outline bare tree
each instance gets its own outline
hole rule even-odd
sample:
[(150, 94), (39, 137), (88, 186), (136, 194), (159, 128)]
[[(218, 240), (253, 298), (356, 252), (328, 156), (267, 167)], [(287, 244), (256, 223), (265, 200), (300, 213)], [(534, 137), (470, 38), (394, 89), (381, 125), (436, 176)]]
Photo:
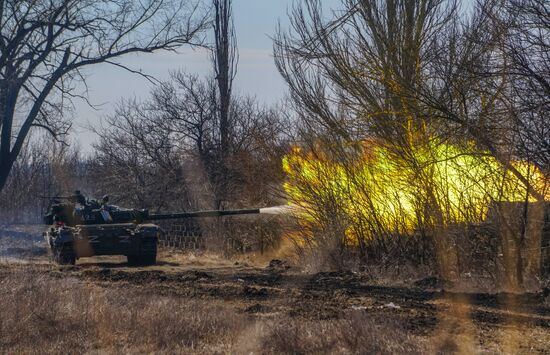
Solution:
[[(458, 2), (450, 0), (432, 1), (360, 1), (344, 0), (328, 16), (320, 0), (305, 0), (291, 11), (291, 29), (285, 32), (279, 31), (275, 44), (276, 63), (288, 86), (297, 111), (305, 126), (315, 134), (307, 136), (307, 150), (298, 166), (307, 166), (309, 160), (329, 161), (316, 169), (305, 169), (307, 182), (297, 182), (304, 191), (298, 191), (324, 224), (335, 223), (336, 239), (345, 243), (339, 224), (342, 220), (330, 221), (336, 213), (323, 214), (323, 208), (333, 209), (334, 201), (325, 199), (330, 189), (350, 200), (354, 208), (364, 203), (357, 217), (353, 208), (342, 217), (354, 230), (354, 237), (366, 232), (367, 238), (401, 231), (399, 221), (381, 222), (375, 219), (382, 209), (374, 203), (369, 189), (381, 187), (386, 193), (394, 183), (401, 184), (398, 190), (411, 198), (416, 230), (434, 237), (439, 265), (444, 277), (456, 276), (457, 248), (446, 228), (457, 221), (453, 206), (460, 206), (460, 220), (477, 221), (483, 218), (477, 207), (501, 198), (499, 185), (522, 190), (520, 200), (544, 199), (545, 189), (533, 176), (533, 165), (516, 164), (519, 157), (534, 162), (544, 171), (548, 144), (548, 94), (545, 88), (548, 81), (548, 5), (540, 0), (478, 1), (471, 12), (461, 12)], [(386, 166), (400, 167), (390, 182), (372, 176), (362, 179), (357, 167), (367, 167), (376, 155), (371, 150), (385, 151)], [(473, 201), (466, 192), (459, 199), (451, 198), (449, 187), (476, 170), (472, 180), (493, 179)], [(442, 174), (436, 164), (442, 160), (457, 165), (460, 174)], [(328, 177), (340, 176), (322, 189), (315, 185), (323, 182), (322, 169), (331, 169)], [(442, 153), (442, 148), (470, 158), (468, 163)], [(492, 162), (490, 167), (484, 165), (483, 159)], [(400, 205), (388, 209), (400, 212)], [(400, 202), (395, 196), (391, 202)]]
[(114, 202), (158, 210), (180, 209), (189, 207), (186, 195), (185, 185), (183, 181), (183, 169), (178, 147), (171, 138), (171, 131), (159, 125), (159, 116), (150, 105), (141, 103), (134, 100), (121, 102), (113, 116), (107, 118), (107, 127), (101, 129), (101, 139), (95, 146), (95, 153), (89, 164), (89, 175), (96, 193), (114, 194)]
[(226, 161), (231, 149), (230, 144), (230, 138), (232, 122), (231, 109), (232, 84), (236, 74), (238, 57), (236, 38), (233, 20), (232, 0), (213, 0), (213, 4), (214, 18), (213, 22), (214, 38), (214, 44), (212, 56), (213, 66), (218, 92), (217, 104), (218, 108), (216, 113), (219, 120), (219, 145), (217, 150), (216, 165), (216, 170), (211, 170), (210, 177), (215, 188), (216, 202), (216, 207), (219, 209), (227, 198), (227, 184), (228, 174)]
[[(407, 95), (418, 101), (421, 114), (432, 118), (432, 122), (437, 122), (437, 127), (442, 135), (453, 141), (470, 141), (476, 144), (478, 151), (487, 152), (495, 158), (515, 176), (528, 191), (529, 196), (539, 200), (544, 200), (543, 194), (533, 186), (528, 176), (518, 170), (513, 163), (518, 157), (513, 150), (515, 130), (510, 89), (514, 86), (514, 80), (510, 73), (512, 62), (503, 43), (509, 41), (511, 33), (510, 17), (502, 22), (494, 21), (502, 11), (501, 2), (489, 0), (476, 3), (472, 16), (466, 21), (456, 22), (440, 31), (428, 44), (432, 55), (425, 68), (425, 80), (423, 85), (416, 90), (406, 90)], [(523, 88), (521, 96), (527, 95), (528, 91)]]
[(275, 57), (278, 68), (289, 85), (292, 97), (312, 119), (325, 128), (347, 139), (375, 135), (406, 147), (414, 140), (424, 139), (427, 124), (425, 116), (415, 114), (416, 101), (408, 98), (406, 92), (416, 90), (422, 82), (422, 73), (430, 52), (426, 45), (452, 18), (457, 10), (454, 1), (362, 1), (342, 0), (340, 8), (334, 11), (333, 16), (326, 16), (321, 2), (317, 0), (308, 0), (293, 9), (291, 16), (291, 30), (287, 33), (280, 31), (275, 42)]
[(152, 91), (152, 98), (150, 105), (161, 114), (161, 119), (157, 123), (165, 129), (176, 135), (179, 146), (186, 150), (196, 151), (200, 159), (207, 165), (213, 164), (218, 151), (220, 126), (216, 119), (218, 111), (215, 79), (202, 79), (195, 75), (191, 75), (181, 72), (176, 72), (171, 75), (171, 81), (163, 83)]
[(515, 144), (518, 156), (533, 162), (546, 174), (550, 174), (550, 4), (544, 0), (508, 0), (504, 7), (504, 11), (495, 12), (492, 17), (497, 26), (508, 28), (507, 35), (502, 38), (505, 53), (509, 60), (504, 75), (510, 77), (509, 111), (513, 121), (516, 134)]
[[(511, 76), (502, 76), (510, 67), (510, 60), (506, 60), (501, 40), (510, 38), (509, 18), (497, 24), (493, 19), (499, 11), (501, 2), (489, 0), (475, 4), (472, 16), (463, 16), (455, 0), (359, 2), (343, 0), (341, 8), (329, 20), (324, 14), (320, 1), (309, 0), (294, 10), (291, 17), (292, 29), (289, 33), (280, 33), (275, 44), (276, 61), (280, 70), (291, 89), (291, 93), (307, 119), (348, 140), (369, 136), (375, 136), (390, 142), (397, 158), (414, 159), (409, 153), (411, 146), (425, 143), (436, 137), (455, 143), (474, 141), (480, 151), (486, 151), (496, 158), (526, 186), (531, 196), (542, 200), (542, 194), (532, 187), (530, 181), (511, 164), (515, 157), (510, 152), (512, 125), (506, 93), (512, 81)], [(539, 1), (532, 1), (531, 5), (538, 3), (538, 15), (545, 14)], [(536, 8), (523, 1), (526, 10)], [(535, 38), (545, 38), (543, 33), (537, 33)], [(536, 31), (529, 30), (530, 37)]]
[(37, 127), (44, 129), (57, 138), (68, 130), (69, 124), (64, 114), (64, 109), (72, 99), (81, 95), (75, 89), (74, 83), (84, 80), (81, 70), (86, 67), (101, 63), (107, 63), (133, 71), (116, 60), (121, 56), (133, 53), (148, 53), (160, 50), (174, 50), (184, 44), (191, 44), (200, 42), (198, 35), (204, 27), (205, 18), (200, 15), (197, 4), (192, 1), (174, 0), (148, 0), (139, 2), (128, 0), (8, 0), (0, 2), (0, 172), (0, 189), (4, 186), (12, 167), (32, 128)]
[(78, 147), (65, 145), (55, 141), (45, 134), (32, 134), (31, 138), (26, 141), (16, 161), (13, 165), (11, 173), (4, 187), (0, 193), (0, 218), (3, 222), (34, 223), (41, 221), (42, 214), (48, 205), (48, 199), (39, 197), (61, 195), (69, 191), (84, 187), (85, 168)]
[[(179, 72), (172, 74), (172, 80), (160, 84), (152, 90), (150, 99), (142, 102), (131, 100), (122, 102), (114, 115), (107, 120), (107, 125), (102, 131), (94, 166), (101, 190), (119, 194), (123, 200), (141, 206), (163, 207), (163, 201), (170, 205), (179, 201), (185, 203), (180, 208), (213, 208), (218, 203), (216, 174), (220, 172), (218, 156), (219, 150), (219, 123), (217, 119), (216, 82), (215, 78), (201, 79), (195, 76)], [(229, 144), (233, 148), (226, 158), (225, 185), (231, 192), (233, 207), (267, 204), (273, 198), (272, 189), (282, 180), (280, 162), (287, 146), (283, 132), (288, 130), (277, 108), (262, 107), (251, 97), (233, 97), (231, 103), (232, 121)]]
[(214, 40), (213, 57), (214, 71), (218, 87), (219, 99), (220, 152), (223, 157), (229, 151), (230, 117), (230, 108), (232, 88), (233, 81), (235, 77), (237, 68), (238, 56), (235, 31), (233, 21), (232, 4), (232, 0), (213, 0), (214, 12)]
[[(436, 1), (420, 0), (362, 1), (342, 0), (341, 6), (333, 11), (332, 16), (327, 16), (320, 0), (305, 0), (291, 12), (291, 28), (287, 33), (280, 31), (275, 42), (276, 64), (290, 88), (290, 92), (302, 118), (323, 135), (330, 137), (333, 143), (328, 145), (326, 150), (339, 159), (350, 175), (362, 154), (362, 145), (348, 143), (374, 139), (387, 150), (395, 164), (405, 167), (402, 177), (414, 186), (415, 196), (422, 208), (418, 209), (420, 229), (431, 229), (433, 234), (440, 234), (439, 230), (445, 223), (445, 216), (439, 203), (435, 189), (433, 169), (426, 154), (417, 154), (420, 150), (428, 151), (437, 133), (438, 122), (425, 114), (424, 107), (411, 93), (419, 92), (426, 83), (425, 73), (433, 55), (429, 44), (442, 30), (452, 25), (457, 13), (456, 1), (441, 0)], [(440, 250), (448, 250), (445, 235), (435, 240), (440, 242)], [(370, 217), (379, 212), (368, 206)], [(444, 259), (452, 259), (441, 254), (441, 266), (445, 267)]]

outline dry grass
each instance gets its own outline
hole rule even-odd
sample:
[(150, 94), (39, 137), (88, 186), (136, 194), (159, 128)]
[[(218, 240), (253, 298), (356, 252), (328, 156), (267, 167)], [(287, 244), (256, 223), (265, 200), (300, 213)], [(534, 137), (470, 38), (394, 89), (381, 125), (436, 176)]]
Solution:
[(58, 280), (34, 274), (27, 271), (9, 275), (1, 281), (2, 296), (0, 300), (1, 317), (0, 330), (0, 347), (4, 352), (45, 353), (58, 353), (96, 351), (149, 352), (196, 352), (209, 351), (205, 345), (212, 349), (223, 346), (246, 325), (245, 318), (218, 305), (143, 294), (121, 289), (104, 289), (67, 279)]
[(0, 270), (0, 352), (7, 353), (212, 353), (282, 354), (349, 353), (417, 353), (421, 350), (416, 339), (411, 337), (398, 325), (382, 319), (373, 319), (354, 311), (347, 317), (337, 320), (311, 321), (298, 318), (260, 318), (245, 314), (218, 301), (192, 300), (184, 298), (153, 295), (134, 287), (122, 287), (106, 288), (69, 278), (58, 279), (27, 269), (15, 270)]
[(294, 320), (270, 326), (264, 341), (264, 349), (274, 353), (295, 354), (318, 354), (323, 353), (332, 354), (336, 353), (347, 354), (393, 354), (397, 353), (404, 354), (416, 354), (422, 352), (422, 348), (419, 344), (418, 340), (407, 334), (400, 324), (360, 312), (352, 312), (344, 319), (324, 321), (308, 321)]

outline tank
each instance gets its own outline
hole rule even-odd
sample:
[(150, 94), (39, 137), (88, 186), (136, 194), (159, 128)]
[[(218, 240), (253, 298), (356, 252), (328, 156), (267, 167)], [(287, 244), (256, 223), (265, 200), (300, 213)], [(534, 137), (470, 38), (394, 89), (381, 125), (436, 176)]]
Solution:
[(99, 255), (126, 255), (129, 265), (152, 265), (156, 264), (158, 240), (162, 229), (152, 222), (159, 220), (210, 217), (251, 214), (260, 214), (260, 209), (230, 210), (221, 210), (152, 214), (146, 209), (132, 209), (122, 208), (108, 203), (109, 199), (106, 195), (100, 200), (88, 199), (77, 190), (73, 196), (57, 196), (50, 199), (50, 205), (44, 217), (44, 223), (50, 227), (43, 234), (55, 263), (66, 265), (74, 265), (77, 259)]

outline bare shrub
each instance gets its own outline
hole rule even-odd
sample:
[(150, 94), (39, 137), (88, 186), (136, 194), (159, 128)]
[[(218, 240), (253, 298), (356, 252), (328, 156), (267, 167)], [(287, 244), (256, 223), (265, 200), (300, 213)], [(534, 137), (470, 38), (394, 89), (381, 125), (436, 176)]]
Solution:
[[(547, 198), (548, 178), (544, 174), (547, 158), (547, 133), (540, 121), (547, 109), (546, 96), (548, 60), (542, 53), (547, 53), (547, 12), (541, 1), (481, 1), (475, 4), (470, 15), (462, 11), (457, 1), (408, 1), (400, 0), (361, 2), (341, 0), (334, 11), (328, 12), (320, 0), (304, 0), (290, 11), (289, 30), (280, 30), (275, 40), (275, 57), (278, 68), (289, 87), (291, 98), (303, 128), (301, 147), (287, 156), (289, 168), (286, 188), (292, 202), (306, 209), (306, 221), (321, 231), (309, 227), (299, 245), (330, 250), (329, 258), (346, 259), (345, 247), (357, 248), (360, 256), (367, 259), (367, 249), (377, 257), (390, 254), (389, 249), (400, 245), (389, 242), (395, 236), (425, 235), (432, 240), (440, 276), (449, 280), (458, 278), (460, 258), (453, 227), (458, 223), (479, 223), (483, 220), (492, 201), (540, 201)], [(518, 128), (523, 134), (523, 153), (513, 152)], [(530, 105), (520, 104), (515, 98), (526, 98)], [(526, 47), (534, 47), (531, 55)], [(502, 4), (508, 10), (501, 13)]]
[(404, 330), (402, 324), (380, 317), (374, 317), (365, 313), (354, 312), (344, 319), (327, 321), (315, 322), (294, 319), (289, 322), (274, 324), (268, 327), (267, 333), (263, 339), (263, 347), (268, 353), (287, 354), (331, 354), (335, 353), (342, 354), (356, 353), (363, 354), (369, 353), (384, 354), (402, 353), (415, 354), (422, 353), (423, 349), (415, 339)]
[(0, 304), (2, 311), (0, 325), (0, 348), (7, 352), (42, 353), (65, 353), (71, 349), (81, 352), (96, 350), (134, 352), (167, 352), (204, 351), (206, 345), (216, 346), (230, 342), (245, 327), (245, 318), (221, 306), (167, 297), (152, 296), (125, 289), (103, 289), (83, 284), (71, 279), (57, 280), (27, 270), (7, 275), (3, 275), (0, 282), (2, 293)]

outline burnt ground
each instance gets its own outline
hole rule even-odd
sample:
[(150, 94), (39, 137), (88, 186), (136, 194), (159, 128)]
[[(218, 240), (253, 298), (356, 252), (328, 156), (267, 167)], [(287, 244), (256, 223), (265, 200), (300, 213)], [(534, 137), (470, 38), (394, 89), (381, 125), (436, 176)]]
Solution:
[(151, 296), (171, 296), (207, 302), (220, 301), (238, 311), (256, 317), (275, 319), (296, 319), (315, 320), (338, 319), (352, 312), (363, 312), (377, 318), (395, 319), (414, 335), (423, 338), (442, 352), (466, 352), (477, 351), (520, 353), (526, 352), (550, 353), (550, 295), (548, 290), (530, 294), (504, 294), (453, 292), (442, 290), (437, 280), (431, 278), (398, 282), (390, 282), (366, 274), (349, 271), (306, 273), (282, 261), (255, 263), (251, 261), (233, 261), (206, 255), (201, 256), (165, 251), (160, 254), (158, 266), (140, 268), (128, 267), (123, 257), (100, 257), (79, 260), (75, 267), (61, 267), (50, 264), (44, 247), (34, 231), (17, 231), (13, 233), (4, 229), (0, 234), (0, 274), (27, 268), (51, 278), (72, 278), (101, 287), (128, 289)]

